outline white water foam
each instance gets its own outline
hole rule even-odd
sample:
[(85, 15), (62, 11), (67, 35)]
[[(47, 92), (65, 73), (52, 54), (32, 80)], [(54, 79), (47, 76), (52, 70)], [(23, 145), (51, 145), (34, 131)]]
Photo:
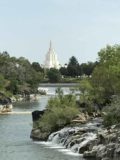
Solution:
[(76, 156), (83, 156), (81, 154), (75, 153), (70, 150), (71, 149), (66, 149), (65, 147), (60, 145), (61, 144), (57, 145), (56, 143), (56, 145), (51, 142), (46, 142), (42, 141), (40, 142), (34, 142), (35, 144), (39, 144), (44, 145), (45, 148), (50, 148), (58, 150), (57, 151), (67, 155)]

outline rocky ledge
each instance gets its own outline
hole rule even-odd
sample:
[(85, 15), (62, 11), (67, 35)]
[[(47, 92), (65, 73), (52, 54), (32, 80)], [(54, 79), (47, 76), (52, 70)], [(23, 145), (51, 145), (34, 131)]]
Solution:
[(71, 151), (76, 152), (83, 155), (84, 158), (90, 160), (88, 159), (95, 160), (120, 160), (120, 124), (112, 126), (108, 128), (105, 128), (102, 124), (102, 118), (93, 118), (92, 120), (86, 121), (81, 117), (77, 118), (77, 122), (78, 124), (76, 126), (76, 120), (72, 122), (72, 128), (71, 126), (67, 127), (64, 128), (59, 131), (52, 133), (53, 134), (43, 132), (37, 127), (37, 123), (38, 121), (44, 113), (46, 111), (35, 111), (32, 113), (33, 121), (33, 129), (31, 132), (31, 138), (34, 140), (45, 141), (49, 141), (62, 145), (66, 148), (70, 149)]
[(110, 127), (106, 129), (107, 128), (103, 128), (98, 130), (96, 138), (95, 137), (94, 141), (90, 142), (84, 146), (84, 147), (88, 148), (84, 151), (83, 156), (83, 157), (88, 159), (91, 158), (97, 160), (119, 160), (120, 158), (120, 124), (116, 125)]

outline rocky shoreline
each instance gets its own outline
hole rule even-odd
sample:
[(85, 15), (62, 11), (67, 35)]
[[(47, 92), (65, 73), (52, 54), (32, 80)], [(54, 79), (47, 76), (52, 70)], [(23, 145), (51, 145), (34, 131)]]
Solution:
[(13, 108), (12, 102), (10, 98), (5, 96), (4, 94), (0, 93), (0, 113), (9, 112), (11, 112)]
[(3, 93), (0, 93), (0, 114), (8, 113), (12, 112), (13, 108), (13, 104), (17, 102), (30, 101), (35, 101), (39, 99), (40, 97), (40, 95), (38, 94), (31, 94), (26, 96), (24, 95), (18, 95), (10, 97), (6, 97)]
[(83, 152), (83, 157), (86, 158), (95, 158), (97, 160), (116, 160), (120, 159), (119, 156), (120, 158), (120, 124), (116, 125), (115, 125), (108, 128), (102, 128), (97, 131), (97, 135), (95, 139), (87, 144), (86, 147), (88, 149)]
[(83, 123), (81, 120), (81, 122), (77, 120), (77, 125), (76, 123), (72, 124), (72, 128), (71, 126), (67, 127), (64, 128), (59, 131), (52, 133), (44, 133), (37, 127), (37, 123), (38, 121), (44, 113), (46, 111), (35, 111), (32, 113), (33, 121), (33, 129), (32, 129), (30, 137), (34, 140), (41, 141), (54, 141), (54, 143), (57, 143), (64, 146), (64, 147), (69, 149), (74, 152), (76, 152), (83, 155), (84, 158), (90, 160), (88, 159), (97, 160), (119, 160), (120, 152), (120, 124), (112, 126), (108, 128), (105, 128), (102, 124), (102, 119), (100, 118), (94, 118)]

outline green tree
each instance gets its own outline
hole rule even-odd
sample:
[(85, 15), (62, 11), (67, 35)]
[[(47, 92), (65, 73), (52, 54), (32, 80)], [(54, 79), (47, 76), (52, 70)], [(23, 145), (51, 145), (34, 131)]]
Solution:
[(32, 64), (32, 68), (37, 72), (43, 72), (44, 70), (43, 69), (38, 62), (33, 62)]
[(3, 75), (0, 74), (0, 91), (5, 91), (5, 89), (9, 83), (3, 76)]
[(58, 70), (60, 71), (61, 75), (66, 76), (68, 76), (68, 71), (66, 67), (62, 67)]
[(54, 69), (56, 68), (52, 68), (48, 71), (47, 75), (50, 82), (53, 83), (60, 82), (61, 80), (61, 75), (59, 71), (60, 70)]
[(113, 125), (120, 124), (120, 97), (118, 96), (119, 97), (115, 97), (112, 99), (112, 103), (108, 106), (106, 108), (105, 107), (103, 111), (106, 113), (103, 117), (104, 121), (103, 122), (105, 126), (109, 126)]
[(95, 69), (92, 75), (92, 85), (94, 89), (94, 95), (96, 100), (103, 102), (111, 98), (112, 95), (119, 95), (120, 93), (120, 46), (118, 45), (114, 45), (116, 46), (108, 46), (100, 51), (98, 54), (99, 56), (99, 64)]
[[(23, 57), (17, 58), (13, 57), (9, 57), (11, 56), (6, 52), (2, 52), (4, 53), (0, 53), (0, 65), (1, 85), (3, 86), (4, 90), (6, 90), (12, 93), (12, 94), (16, 94), (20, 93), (21, 94), (25, 92), (23, 91), (26, 91), (30, 93), (32, 92), (36, 92), (39, 84), (40, 82), (43, 78), (43, 74), (40, 69), (41, 69), (39, 65), (39, 64), (34, 62), (33, 65), (27, 59)], [(5, 85), (6, 83), (1, 83), (5, 80), (7, 82), (7, 85)]]
[(76, 58), (77, 57), (72, 56), (69, 60), (69, 62), (67, 68), (68, 75), (72, 77), (75, 77), (79, 75), (79, 64)]
[(83, 75), (85, 75), (90, 76), (92, 73), (95, 67), (97, 66), (98, 62), (89, 62), (87, 63), (82, 63), (80, 66), (82, 76)]

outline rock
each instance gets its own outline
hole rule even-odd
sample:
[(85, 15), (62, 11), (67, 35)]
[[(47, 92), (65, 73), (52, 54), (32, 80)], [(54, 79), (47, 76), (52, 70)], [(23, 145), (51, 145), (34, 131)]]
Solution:
[(39, 125), (39, 121), (45, 112), (46, 110), (41, 111), (35, 110), (37, 111), (32, 112), (33, 126), (33, 128), (31, 132), (30, 137), (31, 138), (34, 140), (45, 141), (49, 138), (47, 137), (51, 134), (49, 132), (45, 131), (44, 132), (40, 130)]
[(115, 151), (115, 153), (120, 155), (120, 148), (117, 148)]
[(89, 150), (89, 144), (87, 144), (83, 146), (79, 149), (79, 153), (82, 154), (87, 150)]
[(80, 114), (73, 120), (72, 121), (72, 122), (77, 123), (82, 123), (82, 124), (86, 123), (89, 118), (89, 115), (86, 113), (82, 113)]
[(39, 129), (33, 129), (31, 132), (30, 138), (34, 139), (32, 140), (42, 141), (46, 141), (47, 140), (50, 133), (46, 132), (41, 132), (41, 130)]
[(115, 143), (111, 143), (106, 146), (107, 157), (113, 158), (114, 156), (115, 147)]
[(106, 157), (107, 158), (102, 158), (102, 160), (110, 160), (110, 159)]
[(11, 112), (13, 107), (12, 103), (10, 98), (5, 96), (3, 93), (0, 93), (0, 110), (1, 114), (3, 112)]
[(93, 147), (93, 150), (97, 151), (96, 155), (96, 159), (99, 160), (100, 158), (100, 160), (106, 156), (106, 147), (103, 145), (100, 145)]
[(42, 116), (44, 114), (45, 110), (41, 111), (35, 110), (37, 111), (33, 111), (32, 114), (32, 118), (33, 122), (39, 120)]
[(88, 151), (92, 150), (93, 146), (97, 145), (96, 144), (96, 139), (94, 139), (89, 141), (79, 149), (79, 153), (85, 153), (83, 152)]
[(105, 142), (105, 138), (103, 134), (98, 134), (98, 144), (104, 144)]
[(91, 150), (93, 151), (85, 151), (83, 155), (84, 158), (96, 158), (96, 155), (97, 151), (95, 150)]
[(0, 111), (1, 113), (6, 112), (11, 112), (13, 108), (13, 105), (11, 104), (7, 104), (5, 105), (0, 105)]

